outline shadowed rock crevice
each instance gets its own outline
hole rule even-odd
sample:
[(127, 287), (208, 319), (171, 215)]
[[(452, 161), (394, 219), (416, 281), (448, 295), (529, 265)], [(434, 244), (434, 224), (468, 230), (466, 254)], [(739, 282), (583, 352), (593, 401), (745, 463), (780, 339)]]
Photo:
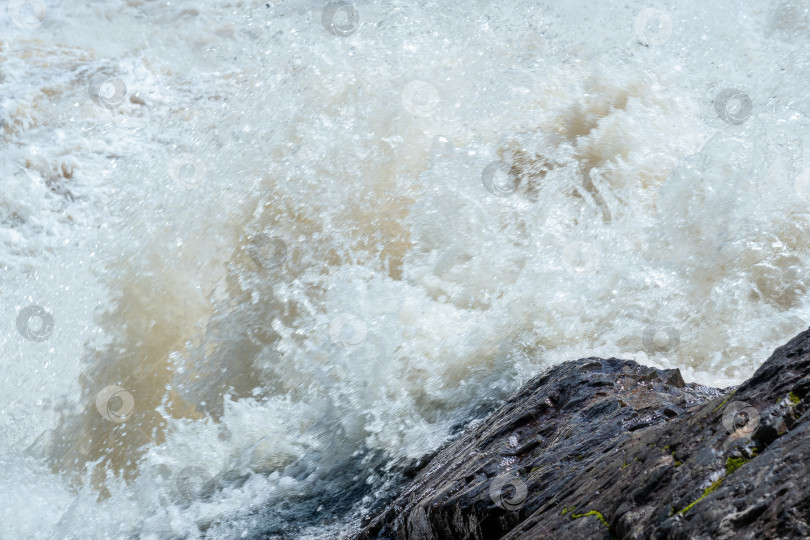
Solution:
[(618, 538), (623, 539), (752, 538), (807, 538), (810, 533), (810, 430), (808, 426), (810, 386), (810, 331), (806, 331), (775, 351), (748, 381), (736, 388), (721, 390), (684, 382), (678, 370), (659, 370), (625, 360), (590, 358), (560, 364), (531, 380), (486, 420), (444, 447), (406, 486), (398, 498), (370, 522), (354, 538), (416, 540), (443, 539)]

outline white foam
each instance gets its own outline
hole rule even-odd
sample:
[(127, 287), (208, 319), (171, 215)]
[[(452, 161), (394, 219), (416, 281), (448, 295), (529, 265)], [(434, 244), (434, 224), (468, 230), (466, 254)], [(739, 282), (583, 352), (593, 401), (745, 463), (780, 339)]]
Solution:
[[(743, 381), (778, 346), (807, 326), (809, 120), (804, 77), (808, 61), (806, 12), (795, 2), (655, 5), (662, 27), (643, 19), (647, 3), (511, 2), (500, 6), (357, 2), (358, 27), (349, 16), (331, 34), (322, 24), (322, 4), (314, 2), (94, 3), (46, 2), (46, 16), (36, 28), (19, 28), (4, 13), (0, 104), (5, 150), (0, 158), (0, 254), (3, 363), (0, 489), (12, 495), (0, 519), (2, 537), (224, 537), (258, 529), (315, 538), (336, 536), (317, 516), (361, 516), (391, 485), (384, 467), (433, 451), (480, 406), (490, 406), (549, 365), (584, 356), (618, 356), (665, 368), (679, 367), (687, 380), (723, 387)], [(15, 331), (15, 316), (30, 303), (53, 312), (54, 334), (42, 343), (27, 342)], [(95, 397), (109, 385), (127, 389), (135, 406), (130, 419), (119, 424), (97, 414)], [(183, 470), (209, 474), (215, 487), (211, 497), (182, 498)], [(748, 96), (725, 106), (716, 103), (726, 88)], [(488, 189), (482, 175), (494, 161), (502, 173)], [(355, 514), (334, 502), (344, 492)], [(91, 88), (113, 92), (93, 99)]]

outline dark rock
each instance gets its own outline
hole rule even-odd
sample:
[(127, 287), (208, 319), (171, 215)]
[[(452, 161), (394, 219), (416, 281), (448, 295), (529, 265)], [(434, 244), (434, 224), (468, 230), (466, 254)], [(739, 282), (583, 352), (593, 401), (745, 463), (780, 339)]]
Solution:
[(808, 538), (810, 534), (810, 412), (810, 330), (775, 351), (750, 379), (735, 389), (719, 390), (684, 382), (678, 370), (658, 370), (626, 360), (589, 358), (562, 364), (533, 379), (488, 418), (439, 451), (405, 488), (399, 497), (354, 537), (358, 540), (371, 538), (412, 540), (451, 539), (620, 538), (624, 539), (763, 538)]

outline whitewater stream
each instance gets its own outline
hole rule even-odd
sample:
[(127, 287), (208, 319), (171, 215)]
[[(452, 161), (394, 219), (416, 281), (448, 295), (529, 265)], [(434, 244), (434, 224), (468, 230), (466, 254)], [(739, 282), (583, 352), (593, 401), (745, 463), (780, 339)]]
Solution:
[(4, 0), (0, 6), (0, 525), (0, 539), (336, 538), (348, 534), (394, 494), (403, 472), (550, 365), (587, 356), (630, 358), (655, 367), (680, 368), (685, 380), (724, 388), (748, 378), (774, 348), (810, 325), (810, 3), (806, 0), (696, 1), (378, 1)]

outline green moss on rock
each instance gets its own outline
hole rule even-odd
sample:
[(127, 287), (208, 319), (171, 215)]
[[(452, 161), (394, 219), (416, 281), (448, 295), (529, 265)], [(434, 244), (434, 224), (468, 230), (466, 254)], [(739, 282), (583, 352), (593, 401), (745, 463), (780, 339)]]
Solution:
[(736, 392), (736, 388), (711, 412), (716, 412), (722, 408), (733, 396)]
[(598, 511), (594, 510), (589, 511), (589, 512), (581, 514), (572, 514), (571, 519), (578, 519), (584, 517), (591, 516), (595, 516), (605, 527), (609, 528), (609, 524), (602, 514)]
[(725, 468), (726, 472), (726, 476), (730, 475), (740, 467), (749, 461), (750, 459), (739, 457), (741, 458), (733, 458), (729, 457), (726, 461), (726, 465)]
[(679, 512), (680, 514), (684, 514), (690, 509), (705, 498), (707, 496), (714, 491), (721, 485), (725, 478), (725, 476), (719, 479), (706, 488), (700, 498), (699, 498), (691, 503)]

